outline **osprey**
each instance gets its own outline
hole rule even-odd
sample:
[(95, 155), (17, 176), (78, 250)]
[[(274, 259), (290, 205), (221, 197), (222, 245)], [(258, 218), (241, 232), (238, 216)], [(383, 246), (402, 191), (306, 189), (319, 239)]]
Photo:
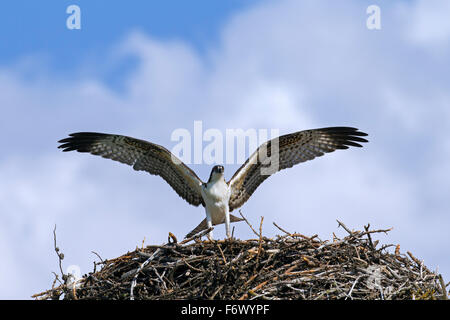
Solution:
[[(122, 135), (88, 132), (72, 133), (66, 138), (59, 141), (64, 152), (75, 150), (81, 152), (87, 152), (130, 165), (135, 170), (142, 170), (154, 175), (159, 175), (176, 191), (178, 195), (192, 205), (197, 206), (201, 205), (205, 207), (206, 217), (199, 225), (185, 237), (189, 237), (214, 225), (225, 223), (227, 237), (230, 237), (230, 223), (244, 220), (229, 213), (242, 206), (249, 198), (260, 184), (272, 174), (278, 171), (315, 158), (338, 149), (348, 149), (349, 146), (362, 147), (360, 143), (369, 141), (360, 137), (368, 134), (351, 127), (329, 127), (317, 129), (300, 131), (275, 138), (264, 143), (249, 157), (227, 183), (224, 177), (224, 167), (220, 165), (213, 166), (208, 182), (204, 182), (187, 166), (167, 149), (159, 145), (146, 141)], [(268, 172), (263, 169), (268, 167), (264, 155), (272, 156), (272, 145), (277, 146), (275, 161), (276, 169)], [(212, 240), (212, 231), (207, 236)]]

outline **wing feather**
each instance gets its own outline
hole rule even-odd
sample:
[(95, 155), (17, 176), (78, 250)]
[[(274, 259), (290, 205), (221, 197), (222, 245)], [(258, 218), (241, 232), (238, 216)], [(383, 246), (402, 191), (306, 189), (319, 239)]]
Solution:
[(119, 135), (89, 132), (71, 133), (68, 138), (60, 140), (61, 145), (59, 146), (64, 152), (71, 151), (87, 152), (96, 155), (130, 165), (133, 169), (145, 171), (153, 175), (157, 175), (163, 178), (177, 193), (182, 198), (192, 205), (197, 206), (204, 203), (201, 194), (201, 186), (203, 183), (194, 172), (165, 148), (159, 145), (130, 137)]
[[(232, 192), (229, 202), (230, 212), (244, 204), (260, 184), (272, 174), (276, 172), (293, 166), (299, 163), (304, 162), (334, 151), (338, 149), (348, 149), (350, 146), (355, 147), (362, 147), (361, 143), (369, 142), (361, 136), (367, 136), (367, 134), (351, 127), (329, 127), (317, 129), (300, 131), (295, 133), (284, 135), (262, 144), (236, 172), (228, 183), (231, 187)], [(260, 160), (260, 153), (267, 152), (267, 157), (271, 157), (272, 143), (278, 143), (278, 156), (272, 159), (278, 166), (277, 171), (263, 174), (260, 170), (268, 166)], [(263, 151), (260, 150), (264, 147)]]

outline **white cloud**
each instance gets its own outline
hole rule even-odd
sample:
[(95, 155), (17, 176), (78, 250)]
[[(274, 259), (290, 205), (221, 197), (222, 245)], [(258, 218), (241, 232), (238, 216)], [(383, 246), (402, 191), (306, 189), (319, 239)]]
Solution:
[[(342, 220), (350, 227), (361, 229), (368, 221), (375, 228), (394, 227), (392, 234), (381, 240), (399, 243), (433, 267), (439, 265), (444, 275), (450, 275), (450, 265), (436, 253), (450, 254), (445, 242), (450, 219), (445, 210), (449, 204), (442, 190), (448, 190), (447, 177), (450, 169), (444, 156), (449, 149), (445, 141), (449, 141), (448, 126), (449, 80), (439, 71), (448, 68), (448, 61), (434, 59), (427, 52), (415, 56), (416, 45), (408, 42), (404, 32), (384, 30), (390, 25), (383, 22), (381, 31), (370, 31), (365, 28), (366, 8), (357, 0), (343, 5), (317, 1), (281, 1), (266, 3), (239, 13), (225, 25), (218, 45), (201, 55), (183, 41), (159, 41), (135, 31), (110, 54), (117, 57), (131, 55), (138, 58), (137, 68), (127, 76), (124, 93), (115, 93), (99, 79), (91, 78), (51, 81), (51, 74), (33, 81), (23, 78), (23, 68), (4, 68), (0, 80), (2, 116), (0, 122), (5, 134), (0, 137), (0, 143), (8, 153), (0, 154), (0, 211), (1, 245), (9, 262), (2, 265), (0, 296), (25, 298), (52, 285), (51, 271), (57, 271), (57, 260), (53, 250), (52, 229), (57, 223), (59, 244), (66, 256), (65, 265), (79, 264), (84, 274), (92, 269), (92, 249), (108, 259), (132, 249), (146, 237), (146, 243), (164, 242), (170, 230), (180, 238), (204, 218), (203, 209), (188, 206), (160, 179), (118, 163), (84, 154), (60, 153), (55, 142), (73, 131), (98, 131), (131, 135), (171, 147), (170, 133), (177, 128), (192, 129), (194, 120), (203, 120), (204, 128), (279, 128), (281, 134), (317, 126), (340, 125), (356, 126), (369, 133), (370, 143), (363, 148), (337, 152), (277, 174), (261, 186), (243, 208), (243, 213), (256, 225), (261, 215), (265, 217), (264, 229), (269, 235), (277, 232), (271, 222), (305, 234), (318, 234), (327, 239), (336, 228), (336, 219)], [(381, 13), (402, 28), (408, 26), (403, 13), (396, 7), (385, 5)], [(240, 238), (253, 237), (244, 224), (235, 224), (235, 234)], [(191, 166), (206, 180), (211, 169), (206, 166)], [(428, 6), (428, 2), (418, 1), (411, 5), (412, 9)], [(236, 166), (226, 167), (226, 176), (230, 178)], [(214, 235), (224, 236), (224, 228), (220, 225)], [(421, 23), (427, 26), (427, 14)], [(29, 263), (20, 260), (25, 254)]]

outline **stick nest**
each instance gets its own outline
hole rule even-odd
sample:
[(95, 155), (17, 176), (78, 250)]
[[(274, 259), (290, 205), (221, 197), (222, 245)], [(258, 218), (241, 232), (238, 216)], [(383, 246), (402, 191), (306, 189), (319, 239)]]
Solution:
[[(32, 296), (38, 299), (242, 299), (447, 299), (446, 286), (441, 276), (431, 271), (409, 252), (402, 254), (398, 244), (392, 254), (386, 249), (394, 245), (384, 245), (377, 248), (379, 241), (372, 241), (372, 235), (379, 233), (386, 233), (391, 230), (369, 230), (369, 224), (364, 231), (351, 231), (338, 221), (349, 235), (343, 238), (334, 237), (329, 241), (322, 241), (316, 235), (309, 237), (296, 233), (292, 234), (277, 226), (284, 234), (273, 238), (267, 238), (255, 232), (258, 238), (247, 240), (200, 241), (200, 237), (178, 242), (172, 234), (167, 244), (136, 249), (117, 258), (94, 263), (94, 271), (75, 281), (69, 276), (63, 274), (61, 282), (57, 275), (52, 289)], [(95, 270), (100, 264), (101, 270)]]

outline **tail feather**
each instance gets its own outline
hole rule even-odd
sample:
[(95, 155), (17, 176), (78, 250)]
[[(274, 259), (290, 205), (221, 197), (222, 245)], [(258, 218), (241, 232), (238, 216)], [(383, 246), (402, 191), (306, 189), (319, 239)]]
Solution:
[[(201, 223), (185, 236), (185, 238), (189, 238), (202, 231), (208, 229), (207, 224), (207, 220), (205, 219), (207, 218), (203, 219)], [(230, 214), (230, 223), (242, 221), (243, 219)], [(215, 225), (224, 223), (224, 220), (223, 222), (214, 224), (212, 225)]]

